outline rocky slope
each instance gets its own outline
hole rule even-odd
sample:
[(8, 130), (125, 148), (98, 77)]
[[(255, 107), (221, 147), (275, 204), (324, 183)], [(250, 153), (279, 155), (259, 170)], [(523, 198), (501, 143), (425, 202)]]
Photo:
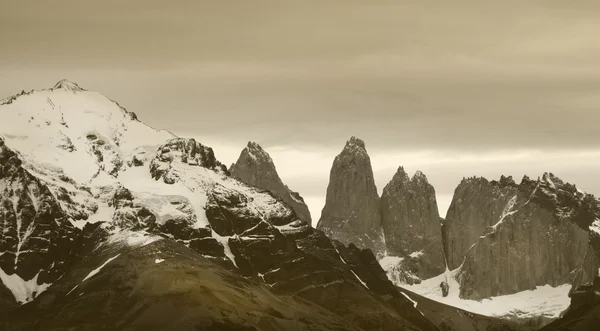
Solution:
[(518, 292), (547, 284), (554, 286), (568, 283), (577, 278), (580, 283), (591, 280), (598, 268), (596, 250), (592, 244), (593, 240), (599, 234), (589, 228), (597, 221), (600, 211), (598, 201), (591, 195), (580, 192), (573, 185), (563, 182), (552, 174), (545, 173), (538, 181), (525, 177), (518, 186), (511, 178), (502, 178), (499, 182), (476, 178), (465, 179), (458, 187), (443, 226), (444, 240), (450, 267), (460, 267), (457, 278), (460, 284), (462, 298), (477, 299)]
[[(418, 171), (411, 179), (401, 166), (392, 179), (383, 190), (381, 201), (382, 226), (385, 237), (387, 255), (404, 257), (404, 264), (416, 264), (415, 276), (420, 279), (430, 278), (443, 272), (446, 267), (441, 235), (440, 220), (434, 189), (422, 172)], [(405, 261), (410, 259), (416, 260), (412, 262)]]
[(346, 144), (343, 150), (335, 159), (331, 169), (325, 204), (317, 228), (323, 231), (328, 235), (346, 244), (353, 243), (361, 247), (373, 250), (377, 256), (382, 256), (385, 249), (381, 220), (380, 201), (375, 184), (370, 159), (363, 141), (353, 136)]
[(45, 330), (144, 330), (149, 327), (166, 330), (438, 330), (390, 282), (371, 251), (333, 241), (298, 217), (293, 209), (270, 193), (232, 178), (210, 149), (198, 142), (148, 127), (116, 103), (67, 81), (61, 81), (54, 88), (26, 93), (0, 101), (0, 157), (1, 245), (0, 325), (7, 330), (36, 330), (43, 326)]
[(302, 197), (298, 193), (291, 190), (283, 183), (278, 174), (274, 163), (269, 154), (259, 145), (253, 142), (248, 142), (247, 147), (243, 149), (237, 161), (230, 167), (231, 175), (235, 178), (250, 185), (267, 190), (290, 206), (295, 211), (299, 218), (309, 224), (312, 222), (310, 213), (308, 208)]

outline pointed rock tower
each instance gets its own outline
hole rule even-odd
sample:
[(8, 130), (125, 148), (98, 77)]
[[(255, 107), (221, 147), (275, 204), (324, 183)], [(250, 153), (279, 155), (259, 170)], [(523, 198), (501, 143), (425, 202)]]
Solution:
[(346, 144), (343, 150), (334, 160), (330, 174), (330, 180), (327, 190), (326, 201), (317, 228), (323, 231), (332, 238), (339, 240), (345, 244), (353, 243), (362, 248), (369, 248), (378, 256), (382, 256), (384, 251), (384, 241), (381, 226), (381, 216), (379, 202), (379, 198), (374, 180), (371, 162), (363, 141), (353, 136)]
[(416, 275), (422, 279), (430, 278), (441, 273), (445, 270), (445, 264), (439, 213), (434, 189), (422, 172), (417, 171), (411, 179), (401, 166), (392, 179), (384, 188), (381, 199), (382, 225), (385, 237), (386, 247), (388, 255), (414, 258), (417, 266)]
[(281, 199), (291, 207), (299, 218), (311, 225), (311, 216), (308, 208), (303, 199), (298, 193), (291, 190), (283, 183), (278, 174), (272, 158), (261, 146), (254, 142), (248, 142), (247, 146), (241, 153), (236, 163), (232, 164), (230, 171), (233, 177), (250, 185), (269, 191), (276, 197)]

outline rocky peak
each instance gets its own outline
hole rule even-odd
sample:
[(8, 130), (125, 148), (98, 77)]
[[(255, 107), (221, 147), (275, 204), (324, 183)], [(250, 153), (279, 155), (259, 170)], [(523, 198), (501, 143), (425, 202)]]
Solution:
[(392, 179), (384, 188), (381, 199), (381, 207), (382, 225), (385, 239), (387, 254), (391, 256), (403, 257), (403, 265), (409, 265), (411, 277), (426, 279), (442, 273), (445, 269), (445, 265), (438, 209), (434, 188), (428, 182), (426, 177), (421, 171), (417, 171), (410, 180), (403, 167), (400, 167)]
[(477, 242), (486, 229), (498, 222), (509, 204), (517, 194), (518, 188), (510, 185), (506, 186), (499, 184), (503, 182), (507, 182), (507, 178), (502, 178), (498, 181), (490, 181), (482, 177), (471, 177), (462, 180), (455, 190), (454, 195), (446, 216), (443, 222), (442, 231), (448, 267), (451, 271), (460, 266), (466, 253), (473, 244)]
[(153, 178), (158, 179), (162, 178), (165, 183), (171, 184), (175, 183), (178, 177), (176, 165), (180, 164), (203, 167), (207, 169), (214, 170), (225, 174), (229, 174), (227, 167), (217, 160), (212, 149), (196, 141), (192, 138), (174, 138), (167, 141), (166, 144), (159, 147), (156, 156), (152, 161), (150, 165), (150, 172)]
[(311, 224), (311, 216), (308, 207), (298, 193), (291, 190), (283, 183), (277, 172), (274, 162), (268, 153), (258, 144), (254, 142), (248, 142), (247, 147), (243, 149), (236, 163), (232, 164), (230, 170), (232, 177), (248, 184), (268, 191), (276, 197), (282, 200), (291, 207), (295, 211), (299, 218), (309, 224)]
[(363, 140), (354, 136), (352, 136), (346, 143), (345, 147), (348, 148), (356, 147), (361, 149), (366, 150), (365, 144)]
[(424, 184), (429, 184), (428, 180), (424, 173), (418, 170), (413, 176), (411, 180), (411, 181)]
[(62, 89), (69, 92), (73, 92), (73, 93), (77, 92), (86, 91), (74, 82), (72, 82), (66, 79), (63, 79), (56, 83), (52, 89), (53, 90)]
[(346, 244), (353, 243), (362, 248), (372, 249), (380, 257), (384, 252), (383, 235), (381, 225), (381, 215), (377, 190), (374, 180), (370, 159), (366, 151), (364, 142), (353, 136), (346, 144), (343, 150), (334, 160), (330, 173), (330, 181), (327, 189), (326, 202), (319, 221), (317, 227), (332, 237)]
[(407, 182), (411, 180), (409, 176), (405, 170), (403, 166), (400, 166), (397, 171), (394, 175), (392, 179), (392, 182), (396, 183), (403, 182)]
[(510, 177), (502, 177), (497, 181), (463, 181), (457, 188), (442, 229), (449, 269), (454, 269), (462, 265), (458, 278), (463, 298), (476, 299), (513, 293), (548, 284), (555, 286), (571, 282), (573, 271), (586, 269), (580, 279), (589, 280), (598, 264), (595, 251), (587, 246), (592, 233), (589, 227), (600, 214), (597, 201), (593, 196), (578, 191), (575, 186), (564, 182), (551, 173), (545, 173), (535, 181), (525, 176), (518, 186)]
[(501, 175), (500, 179), (496, 181), (497, 180), (493, 180), (490, 182), (494, 185), (501, 186), (499, 187), (517, 186), (517, 185), (512, 176), (507, 176)]
[(260, 154), (266, 154), (268, 155), (263, 148), (259, 144), (255, 142), (249, 141), (247, 144), (246, 148), (251, 152), (256, 152)]
[(358, 154), (369, 157), (368, 156), (365, 144), (363, 140), (360, 139), (353, 136), (346, 142), (346, 143), (342, 152), (340, 155), (353, 154)]

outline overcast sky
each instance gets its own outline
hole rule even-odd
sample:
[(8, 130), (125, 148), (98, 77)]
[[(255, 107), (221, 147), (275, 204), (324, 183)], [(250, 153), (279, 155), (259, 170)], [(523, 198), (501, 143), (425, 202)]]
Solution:
[(249, 139), (258, 142), (271, 154), (285, 183), (305, 196), (316, 224), (323, 204), (331, 163), (352, 134), (365, 140), (380, 191), (401, 164), (410, 172), (423, 170), (437, 190), (441, 213), (444, 217), (454, 189), (463, 176), (482, 175), (493, 179), (504, 173), (520, 179), (524, 173), (536, 178), (547, 170), (587, 191), (600, 195), (600, 0), (563, 0), (495, 1), (475, 0), (335, 1), (331, 0), (181, 1), (135, 0), (73, 1), (1, 0), (0, 5), (0, 96), (5, 97), (23, 90), (46, 88), (64, 77), (118, 101), (150, 125), (197, 138), (214, 147), (218, 158), (230, 165)]

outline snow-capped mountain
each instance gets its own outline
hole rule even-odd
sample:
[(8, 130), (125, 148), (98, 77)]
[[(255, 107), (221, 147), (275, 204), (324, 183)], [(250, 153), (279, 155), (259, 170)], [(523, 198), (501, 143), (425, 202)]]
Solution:
[(166, 131), (154, 129), (139, 121), (136, 115), (98, 93), (87, 91), (70, 81), (61, 81), (50, 89), (22, 93), (0, 101), (0, 275), (0, 326), (7, 330), (113, 330), (118, 329), (145, 330), (149, 327), (172, 330), (215, 330), (219, 329), (270, 330), (438, 330), (387, 278), (372, 252), (331, 240), (298, 217), (291, 207), (265, 190), (254, 187), (230, 177), (228, 169), (218, 161), (212, 149), (192, 139), (178, 137)]

